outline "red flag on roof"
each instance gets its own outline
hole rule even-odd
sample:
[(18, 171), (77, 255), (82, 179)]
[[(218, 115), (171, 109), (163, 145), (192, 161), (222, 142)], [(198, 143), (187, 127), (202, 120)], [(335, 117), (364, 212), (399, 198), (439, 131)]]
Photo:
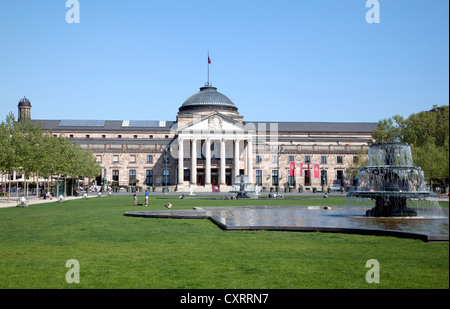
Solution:
[(211, 64), (211, 60), (209, 56), (208, 57), (208, 64)]

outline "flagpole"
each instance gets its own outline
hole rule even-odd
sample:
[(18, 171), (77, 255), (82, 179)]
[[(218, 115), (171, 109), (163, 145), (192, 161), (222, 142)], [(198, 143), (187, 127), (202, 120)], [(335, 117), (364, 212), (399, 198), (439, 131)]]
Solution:
[(208, 75), (207, 84), (209, 87), (210, 83), (210, 72), (209, 74), (210, 70), (210, 62), (209, 53), (209, 49), (208, 52)]

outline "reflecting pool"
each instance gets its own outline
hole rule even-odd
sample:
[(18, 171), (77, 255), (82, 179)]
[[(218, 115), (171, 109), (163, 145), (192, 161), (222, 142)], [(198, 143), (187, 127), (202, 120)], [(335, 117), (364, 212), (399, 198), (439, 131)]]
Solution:
[(420, 211), (418, 216), (406, 218), (404, 217), (391, 217), (387, 218), (379, 217), (366, 217), (365, 212), (371, 208), (342, 206), (331, 207), (327, 208), (316, 206), (246, 206), (242, 207), (201, 207), (212, 219), (228, 227), (260, 227), (262, 228), (270, 226), (287, 227), (330, 227), (348, 229), (362, 229), (391, 230), (436, 236), (449, 235), (448, 209), (444, 209), (443, 216), (431, 217), (420, 216)]

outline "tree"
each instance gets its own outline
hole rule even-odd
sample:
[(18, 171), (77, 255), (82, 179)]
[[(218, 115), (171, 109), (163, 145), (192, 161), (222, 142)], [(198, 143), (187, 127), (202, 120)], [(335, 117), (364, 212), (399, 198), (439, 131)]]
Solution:
[(353, 156), (353, 160), (351, 164), (347, 167), (346, 172), (347, 174), (351, 175), (354, 180), (357, 176), (359, 170), (363, 167), (368, 165), (368, 156), (366, 151), (360, 150), (356, 156)]
[(72, 144), (69, 149), (68, 156), (68, 163), (67, 175), (73, 177), (77, 177), (81, 176), (85, 177), (92, 178), (98, 175), (101, 167), (97, 161), (91, 150), (82, 150), (78, 144)]
[[(20, 129), (15, 119), (14, 115), (11, 111), (7, 116), (5, 121), (2, 122), (0, 126), (0, 168), (3, 173), (7, 173), (9, 179), (11, 179), (11, 174), (19, 169), (21, 164), (20, 149), (19, 145), (21, 144), (23, 135), (21, 134)], [(8, 198), (8, 202), (10, 201), (11, 181), (9, 181)]]
[(41, 129), (39, 123), (33, 122), (28, 119), (24, 119), (23, 121), (16, 123), (17, 135), (20, 135), (20, 143), (16, 144), (17, 149), (16, 149), (19, 156), (19, 165), (25, 176), (25, 183), (24, 188), (26, 193), (28, 194), (28, 184), (27, 179), (32, 175), (37, 175), (38, 173), (40, 161), (42, 155), (39, 150), (39, 146), (42, 142), (43, 131)]
[(377, 126), (372, 133), (372, 135), (377, 142), (405, 142), (405, 138), (404, 134), (405, 128), (405, 120), (400, 116), (393, 116), (392, 118), (384, 119), (379, 121)]
[(373, 136), (376, 141), (381, 142), (403, 142), (408, 143), (411, 147), (415, 166), (420, 166), (424, 171), (425, 175), (431, 183), (432, 180), (448, 186), (449, 176), (449, 105), (439, 106), (435, 106), (429, 111), (424, 111), (411, 115), (406, 119), (400, 116), (395, 116), (391, 118), (379, 121), (377, 128), (373, 132)]
[(73, 178), (84, 177), (92, 178), (99, 174), (100, 166), (95, 157), (90, 150), (85, 151), (81, 149), (79, 145), (71, 143), (68, 138), (63, 136), (55, 137), (50, 131), (44, 139), (47, 153), (46, 157), (43, 163), (46, 169), (46, 176), (49, 177), (53, 175), (60, 177), (60, 175), (68, 176)]
[[(11, 175), (14, 171), (25, 174), (25, 179), (34, 174), (49, 178), (54, 176), (67, 175), (74, 178), (82, 176), (85, 177), (95, 177), (100, 170), (100, 166), (91, 151), (85, 151), (80, 148), (79, 145), (73, 144), (64, 136), (56, 137), (50, 132), (44, 133), (41, 129), (39, 123), (25, 119), (24, 121), (16, 122), (13, 114), (11, 111), (7, 116), (5, 121), (0, 124), (0, 171), (8, 174), (8, 178), (11, 179)], [(8, 192), (8, 201), (11, 196)]]

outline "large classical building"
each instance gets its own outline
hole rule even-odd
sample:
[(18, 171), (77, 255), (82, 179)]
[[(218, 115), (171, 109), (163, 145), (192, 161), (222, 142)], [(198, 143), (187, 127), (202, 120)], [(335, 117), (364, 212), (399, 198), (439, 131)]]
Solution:
[(254, 189), (257, 185), (260, 189), (281, 188), (303, 188), (308, 191), (315, 187), (319, 190), (337, 183), (347, 186), (352, 184), (352, 177), (346, 173), (346, 169), (351, 165), (355, 157), (367, 151), (376, 123), (298, 122), (258, 122), (244, 120), (244, 116), (239, 114), (237, 106), (226, 96), (216, 90), (218, 89), (207, 83), (201, 90), (191, 96), (181, 105), (174, 121), (160, 120), (42, 120), (31, 118), (31, 103), (25, 98), (19, 102), (19, 119), (28, 118), (41, 123), (43, 130), (50, 131), (56, 135), (64, 135), (84, 149), (91, 149), (103, 167), (99, 180), (103, 178), (120, 186), (133, 185), (138, 179), (138, 185), (160, 188), (166, 187), (171, 191), (216, 191), (227, 192), (232, 189), (237, 175), (247, 175)]

